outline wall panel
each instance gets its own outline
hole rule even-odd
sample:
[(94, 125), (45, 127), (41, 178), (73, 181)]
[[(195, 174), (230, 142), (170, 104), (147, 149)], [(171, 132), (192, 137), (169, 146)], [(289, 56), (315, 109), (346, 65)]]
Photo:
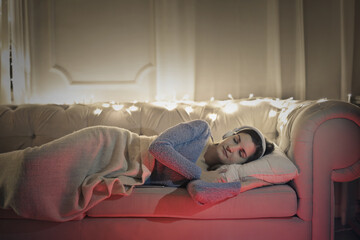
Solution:
[(43, 1), (33, 0), (30, 18), (32, 26), (32, 59), (34, 64), (32, 68), (32, 94), (30, 98), (30, 102), (89, 102), (109, 100), (121, 101), (126, 100), (151, 100), (155, 94), (155, 42), (154, 13), (153, 1), (136, 0), (130, 1), (107, 0), (103, 1), (93, 0), (59, 0)]

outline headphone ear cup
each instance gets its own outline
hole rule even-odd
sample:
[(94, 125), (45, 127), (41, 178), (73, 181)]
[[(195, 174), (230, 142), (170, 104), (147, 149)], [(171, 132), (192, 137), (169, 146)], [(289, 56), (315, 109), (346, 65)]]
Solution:
[(249, 128), (248, 126), (241, 126), (243, 127), (236, 128), (233, 130), (228, 132), (223, 135), (222, 139), (224, 139), (231, 136), (244, 129)]
[(228, 131), (230, 132), (225, 133), (222, 138), (223, 139), (224, 139), (232, 135), (233, 135), (234, 132), (232, 131)]
[(241, 126), (243, 127), (236, 128), (233, 130), (233, 134), (234, 134), (241, 131), (241, 130), (249, 128), (248, 126)]

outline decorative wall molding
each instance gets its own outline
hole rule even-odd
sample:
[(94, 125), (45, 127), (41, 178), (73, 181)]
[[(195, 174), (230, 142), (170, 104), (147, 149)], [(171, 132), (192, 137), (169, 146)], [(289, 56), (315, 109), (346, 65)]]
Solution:
[(53, 73), (58, 74), (63, 79), (70, 85), (74, 86), (77, 85), (82, 86), (86, 85), (99, 87), (100, 86), (107, 86), (111, 85), (116, 86), (122, 85), (120, 86), (129, 85), (138, 85), (142, 84), (146, 77), (151, 73), (155, 71), (156, 71), (156, 67), (151, 63), (149, 63), (141, 68), (136, 74), (134, 79), (132, 80), (107, 81), (99, 81), (95, 80), (87, 81), (77, 81), (73, 80), (71, 76), (67, 71), (66, 69), (56, 64), (55, 64), (51, 67), (49, 71)]
[[(305, 54), (305, 33), (309, 40), (315, 32), (313, 26), (304, 26), (304, 8), (307, 15), (312, 6), (309, 1), (304, 5), (303, 0), (295, 0), (284, 5), (285, 1), (276, 0), (262, 1), (226, 1), (186, 0), (149, 0), (145, 1), (109, 0), (103, 3), (114, 3), (118, 10), (107, 9), (119, 24), (127, 22), (126, 29), (137, 31), (137, 27), (143, 25), (143, 38), (135, 36), (128, 37), (113, 50), (121, 52), (124, 46), (128, 46), (131, 38), (136, 42), (125, 51), (129, 54), (133, 51), (137, 53), (129, 64), (121, 64), (125, 69), (117, 69), (115, 64), (119, 60), (128, 61), (116, 55), (113, 60), (96, 73), (96, 65), (99, 61), (85, 58), (95, 53), (85, 54), (87, 47), (81, 47), (83, 40), (75, 41), (76, 46), (70, 46), (74, 39), (63, 37), (76, 31), (65, 28), (72, 21), (67, 21), (67, 16), (76, 16), (77, 11), (81, 12), (84, 20), (75, 29), (83, 29), (87, 38), (95, 35), (86, 31), (102, 34), (112, 32), (113, 26), (105, 30), (91, 26), (103, 26), (103, 23), (96, 25), (97, 10), (96, 5), (105, 6), (96, 0), (51, 0), (47, 1), (35, 0), (14, 0), (31, 5), (30, 20), (32, 28), (31, 51), (34, 61), (32, 71), (33, 80), (27, 79), (22, 85), (31, 98), (41, 101), (72, 101), (82, 95), (94, 95), (94, 102), (106, 99), (155, 100), (156, 94), (159, 99), (208, 99), (213, 96), (224, 100), (229, 92), (235, 97), (245, 97), (252, 93), (258, 95), (279, 97), (283, 95), (292, 96), (296, 99), (305, 99), (311, 96), (310, 82), (305, 79), (316, 72), (311, 64), (306, 70)], [(355, 0), (340, 0), (341, 8), (341, 78), (332, 87), (332, 92), (338, 93), (339, 89), (333, 90), (336, 84), (341, 84), (341, 93), (343, 100), (350, 89), (352, 64), (351, 52), (354, 45), (351, 29), (353, 22), (348, 12)], [(290, 20), (286, 27), (292, 27), (291, 32), (284, 39), (290, 39), (285, 47), (290, 51), (283, 55), (292, 60), (283, 66), (281, 60), (282, 55), (280, 45), (283, 38), (279, 22), (280, 14), (281, 9), (289, 8), (292, 14), (286, 14), (286, 20)], [(133, 22), (131, 16), (120, 18), (115, 14), (122, 9), (124, 13), (134, 11), (136, 15)], [(90, 9), (94, 14), (90, 16), (87, 10), (83, 12), (80, 4), (92, 5)], [(77, 46), (82, 50), (78, 55), (71, 53)], [(115, 31), (116, 39), (123, 39), (119, 32)], [(325, 3), (318, 3), (313, 6), (328, 6)], [(339, 49), (328, 49), (332, 52), (340, 53)], [(81, 56), (82, 59), (72, 59), (72, 56)], [(326, 79), (318, 82), (321, 87)], [(314, 60), (313, 55), (306, 60)], [(86, 68), (86, 64), (94, 64), (90, 67)], [(86, 69), (94, 70), (87, 74)], [(101, 49), (94, 48), (98, 54)], [(53, 25), (60, 27), (57, 31)], [(91, 44), (98, 46), (94, 40)], [(336, 13), (336, 21), (340, 21)], [(82, 34), (74, 34), (80, 38)], [(306, 46), (311, 46), (310, 40)], [(76, 9), (72, 8), (74, 2)]]
[(155, 63), (155, 44), (154, 11), (154, 5), (153, 0), (149, 0), (150, 4), (149, 13), (149, 20), (150, 26), (148, 30), (149, 32), (149, 40), (148, 44), (150, 56), (149, 62), (140, 67), (134, 74), (134, 78), (132, 79), (105, 80), (97, 79), (79, 80), (74, 78), (69, 70), (65, 67), (58, 63), (56, 59), (56, 39), (55, 33), (56, 29), (55, 24), (55, 11), (54, 0), (50, 0), (49, 7), (49, 53), (50, 67), (49, 71), (58, 75), (70, 86), (82, 86), (89, 85), (89, 87), (93, 86), (100, 87), (102, 86), (107, 87), (112, 86), (116, 87), (125, 86), (138, 85), (142, 84), (147, 75), (155, 71), (156, 70)]

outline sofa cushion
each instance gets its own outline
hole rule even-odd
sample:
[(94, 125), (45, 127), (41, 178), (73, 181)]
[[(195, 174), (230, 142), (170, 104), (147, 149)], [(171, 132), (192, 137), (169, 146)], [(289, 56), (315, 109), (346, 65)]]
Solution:
[(68, 134), (86, 127), (100, 125), (121, 127), (136, 133), (140, 134), (140, 103), (137, 105), (133, 103), (113, 104), (102, 104), (101, 103), (84, 105), (80, 104), (66, 105), (56, 105), (50, 104), (44, 105), (38, 104), (4, 105), (0, 105), (0, 153), (23, 149), (28, 147), (39, 146)]
[(179, 218), (202, 219), (230, 219), (276, 217), (288, 217), (296, 214), (297, 206), (297, 197), (295, 191), (288, 185), (274, 185), (251, 190), (247, 191), (225, 201), (212, 205), (200, 205), (193, 201), (187, 192), (185, 188), (155, 187), (147, 187), (135, 188), (133, 192), (130, 196), (113, 196), (97, 205), (88, 211), (87, 215), (91, 217), (162, 217)]
[(157, 102), (143, 103), (141, 111), (141, 134), (148, 135), (157, 135), (170, 127), (182, 122), (198, 119), (203, 119), (209, 123), (214, 141), (218, 142), (222, 140), (222, 136), (228, 131), (241, 126), (253, 126), (259, 129), (270, 141), (275, 141), (278, 135), (276, 127), (279, 113), (287, 100), (274, 100), (269, 98), (253, 99), (242, 99), (222, 101), (192, 102)]

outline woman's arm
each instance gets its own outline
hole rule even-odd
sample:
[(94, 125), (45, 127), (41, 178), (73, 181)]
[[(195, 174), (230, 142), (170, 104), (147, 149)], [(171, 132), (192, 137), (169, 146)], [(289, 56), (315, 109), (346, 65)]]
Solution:
[(185, 123), (181, 123), (173, 127), (168, 129), (158, 136), (150, 146), (149, 151), (157, 160), (167, 167), (179, 173), (188, 179), (200, 179), (201, 173), (201, 168), (195, 164), (196, 161), (206, 144), (210, 135), (210, 129), (208, 123), (202, 120), (195, 120)]

